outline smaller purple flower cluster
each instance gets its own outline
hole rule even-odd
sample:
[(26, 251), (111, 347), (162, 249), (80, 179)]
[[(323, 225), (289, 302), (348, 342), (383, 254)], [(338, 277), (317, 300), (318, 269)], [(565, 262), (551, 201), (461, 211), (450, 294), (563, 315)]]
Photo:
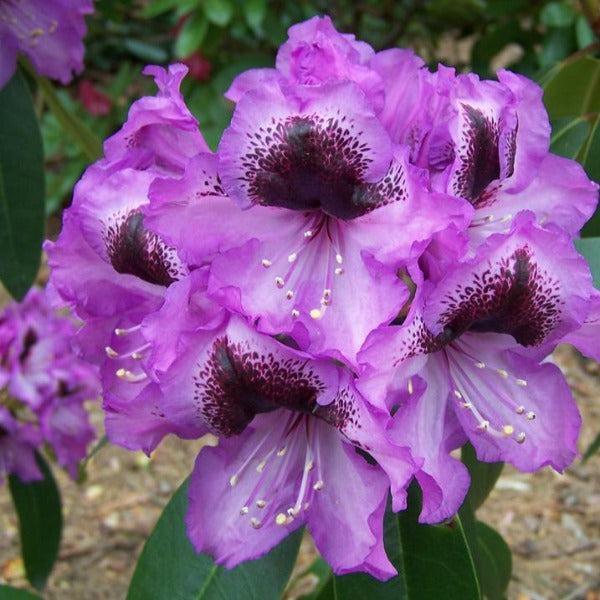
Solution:
[(43, 479), (35, 458), (35, 451), (47, 444), (60, 465), (67, 469), (72, 478), (76, 478), (78, 462), (85, 456), (88, 445), (96, 435), (90, 423), (83, 402), (96, 398), (100, 391), (97, 369), (73, 354), (71, 341), (76, 331), (74, 323), (67, 317), (57, 316), (51, 308), (45, 295), (40, 289), (32, 288), (21, 304), (13, 303), (6, 307), (0, 316), (0, 484), (4, 474), (15, 475), (25, 482)]
[(433, 74), (408, 50), (375, 51), (366, 44), (337, 32), (328, 18), (314, 18), (291, 28), (274, 67), (240, 73), (226, 94), (236, 107), (215, 154), (209, 150), (178, 90), (186, 67), (147, 68), (159, 87), (158, 95), (136, 101), (123, 128), (105, 142), (105, 157), (90, 167), (77, 185), (57, 243), (47, 245), (54, 291), (86, 323), (79, 337), (83, 355), (101, 367), (107, 435), (118, 444), (150, 453), (167, 433), (193, 439), (209, 432), (219, 436), (219, 445), (202, 450), (191, 477), (187, 530), (193, 545), (228, 567), (261, 555), (304, 523), (336, 574), (362, 570), (384, 580), (396, 573), (383, 547), (383, 516), (389, 491), (394, 511), (406, 507), (406, 488), (415, 477), (423, 491), (422, 522), (439, 522), (458, 510), (470, 483), (467, 471), (450, 453), (470, 440), (482, 461), (507, 461), (527, 472), (549, 465), (562, 471), (574, 458), (581, 419), (560, 369), (545, 359), (559, 342), (570, 342), (597, 359), (600, 300), (585, 260), (574, 250), (573, 239), (597, 206), (597, 189), (578, 164), (549, 153), (550, 129), (540, 87), (523, 77), (501, 70), (496, 81), (482, 81), (441, 66)]
[(82, 70), (84, 50), (83, 40), (86, 30), (84, 15), (93, 12), (93, 0), (0, 0), (0, 89), (11, 78), (15, 70), (18, 51), (24, 52), (39, 74), (58, 80), (65, 84), (71, 81), (74, 72), (78, 73)]

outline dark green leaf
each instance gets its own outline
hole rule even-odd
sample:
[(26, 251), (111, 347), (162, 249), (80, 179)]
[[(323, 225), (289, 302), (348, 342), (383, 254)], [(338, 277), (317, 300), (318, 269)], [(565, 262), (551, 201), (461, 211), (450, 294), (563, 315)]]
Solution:
[(567, 158), (575, 159), (579, 153), (586, 139), (590, 129), (590, 123), (585, 119), (580, 117), (574, 118), (568, 118), (558, 119), (552, 123), (552, 134), (550, 150), (554, 153)]
[(214, 564), (210, 557), (195, 552), (185, 533), (184, 518), (187, 507), (187, 496), (188, 482), (186, 481), (177, 491), (163, 512), (153, 532), (145, 545), (136, 567), (126, 600), (163, 600), (168, 597), (180, 600), (231, 600), (237, 598), (252, 600), (279, 600), (291, 573), (298, 551), (302, 534), (300, 530), (292, 534), (263, 558), (244, 563), (231, 570), (227, 570)]
[(591, 270), (595, 288), (600, 289), (600, 237), (590, 237), (575, 240), (575, 245), (577, 249), (587, 260)]
[(479, 600), (480, 594), (473, 554), (467, 540), (461, 517), (457, 515), (445, 524), (431, 526), (418, 523), (418, 518), (421, 508), (421, 490), (414, 483), (409, 490), (408, 509), (395, 515), (388, 510), (385, 520), (385, 545), (388, 556), (400, 574), (386, 582), (380, 582), (367, 575), (355, 574), (334, 578), (335, 597), (340, 600), (361, 600), (365, 598), (397, 600), (438, 600), (442, 589), (444, 600)]
[(209, 21), (219, 26), (223, 27), (227, 25), (233, 16), (233, 6), (229, 0), (204, 0), (203, 5), (205, 15)]
[(10, 586), (0, 584), (0, 600), (42, 600), (39, 596), (32, 594), (28, 591), (17, 588)]
[(62, 518), (59, 492), (49, 467), (40, 455), (36, 453), (36, 459), (39, 467), (44, 476), (44, 480), (28, 483), (23, 483), (15, 476), (9, 476), (9, 486), (14, 505), (18, 516), (21, 545), (21, 551), (27, 577), (30, 583), (37, 589), (43, 589), (57, 556), (62, 530)]
[(596, 453), (600, 450), (600, 433), (598, 433), (595, 438), (585, 452), (582, 458), (582, 462), (586, 462), (588, 460)]
[(35, 279), (39, 267), (44, 230), (44, 175), (42, 142), (30, 92), (18, 71), (0, 91), (0, 246), (1, 250), (0, 265), (0, 279), (15, 298), (22, 299)]
[(208, 30), (209, 24), (201, 10), (198, 10), (186, 21), (177, 37), (174, 50), (176, 55), (181, 58), (185, 58), (200, 48)]
[(512, 570), (512, 557), (510, 549), (500, 534), (484, 522), (477, 521), (475, 525), (477, 534), (479, 557), (481, 568), (479, 572), (482, 591), (487, 600), (501, 600), (505, 597), (505, 593), (511, 578)]
[(583, 116), (600, 111), (600, 60), (589, 56), (585, 56), (572, 62), (564, 61), (542, 78), (544, 90), (544, 102), (551, 118), (556, 119), (564, 117)]
[(479, 461), (476, 457), (475, 449), (468, 443), (462, 448), (461, 459), (468, 469), (471, 477), (471, 483), (467, 498), (473, 511), (476, 511), (483, 503), (493, 488), (503, 469), (504, 463), (500, 462), (494, 463), (487, 463)]
[(168, 11), (176, 7), (180, 2), (180, 0), (153, 0), (144, 7), (142, 14), (145, 17), (153, 17)]
[(573, 24), (575, 21), (576, 14), (571, 6), (565, 2), (556, 1), (546, 4), (540, 12), (540, 22), (549, 27), (567, 27)]
[(145, 62), (154, 63), (163, 63), (168, 60), (169, 56), (166, 50), (162, 47), (156, 44), (149, 43), (135, 38), (127, 38), (122, 41), (122, 46), (133, 56)]
[(243, 3), (243, 10), (246, 21), (253, 30), (258, 30), (261, 28), (265, 15), (267, 7), (267, 0), (249, 0)]
[(575, 33), (572, 27), (562, 27), (558, 28), (552, 28), (543, 40), (542, 47), (538, 57), (540, 65), (552, 65), (559, 61), (564, 59), (574, 52), (577, 48), (576, 38)]

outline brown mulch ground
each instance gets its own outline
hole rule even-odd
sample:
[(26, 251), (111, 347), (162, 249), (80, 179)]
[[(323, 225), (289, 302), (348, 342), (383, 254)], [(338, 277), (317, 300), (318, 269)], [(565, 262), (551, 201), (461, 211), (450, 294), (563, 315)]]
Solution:
[[(93, 458), (88, 470), (88, 481), (82, 486), (75, 484), (61, 473), (57, 473), (64, 503), (65, 528), (59, 559), (50, 578), (46, 596), (47, 600), (116, 600), (124, 598), (137, 556), (161, 511), (178, 485), (191, 470), (198, 444), (168, 438), (148, 460), (142, 453), (131, 453), (116, 447), (106, 447)], [(547, 469), (532, 476), (506, 468), (490, 498), (477, 515), (498, 529), (509, 543), (513, 551), (514, 571), (508, 597), (515, 600), (600, 600), (600, 453), (584, 465), (579, 460), (561, 476)], [(579, 448), (585, 449), (600, 429), (600, 369), (594, 364), (584, 361), (568, 349), (558, 349), (557, 358), (576, 394), (585, 421)], [(0, 580), (18, 586), (25, 586), (19, 554), (17, 525), (5, 486), (0, 493)], [(300, 559), (307, 562), (312, 551), (310, 543), (304, 543)], [(95, 414), (99, 428), (102, 416)]]

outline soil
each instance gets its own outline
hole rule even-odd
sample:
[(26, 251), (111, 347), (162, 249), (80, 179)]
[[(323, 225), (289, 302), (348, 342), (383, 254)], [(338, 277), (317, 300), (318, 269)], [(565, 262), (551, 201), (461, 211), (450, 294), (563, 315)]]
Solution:
[[(169, 438), (149, 458), (108, 445), (90, 460), (87, 481), (82, 486), (72, 482), (61, 472), (55, 472), (63, 496), (65, 525), (59, 557), (49, 581), (45, 596), (49, 600), (117, 600), (125, 597), (138, 554), (170, 496), (190, 472), (200, 444)], [(512, 600), (600, 600), (600, 456), (600, 452), (584, 464), (578, 459), (562, 476), (549, 469), (533, 474), (523, 474), (506, 467), (491, 495), (478, 513), (478, 517), (492, 525), (505, 537), (513, 552), (513, 577), (507, 595)], [(555, 357), (574, 390), (584, 419), (579, 449), (583, 452), (600, 430), (600, 368), (566, 348), (559, 348)], [(19, 552), (17, 523), (5, 485), (0, 492), (0, 581), (26, 588)], [(305, 539), (299, 558), (300, 565), (307, 565), (314, 553), (310, 539)], [(310, 582), (306, 581), (288, 593), (287, 598), (296, 597)], [(94, 418), (100, 432), (102, 416), (96, 407)]]

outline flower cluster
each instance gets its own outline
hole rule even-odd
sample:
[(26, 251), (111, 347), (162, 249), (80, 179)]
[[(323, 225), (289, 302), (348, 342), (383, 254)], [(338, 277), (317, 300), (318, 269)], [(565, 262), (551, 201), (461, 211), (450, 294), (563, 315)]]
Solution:
[(82, 41), (86, 31), (84, 15), (93, 11), (93, 0), (0, 0), (0, 46), (2, 50), (0, 57), (0, 89), (14, 74), (18, 51), (24, 52), (39, 74), (67, 83), (71, 81), (73, 72), (80, 72), (83, 67), (84, 46)]
[(84, 401), (96, 398), (100, 392), (97, 370), (91, 365), (75, 356), (70, 344), (77, 328), (68, 317), (57, 316), (51, 308), (44, 293), (33, 287), (21, 304), (11, 303), (0, 315), (0, 483), (4, 474), (14, 474), (25, 482), (41, 479), (42, 475), (35, 460), (35, 451), (45, 444), (49, 446), (60, 465), (67, 469), (72, 478), (77, 478), (77, 464), (85, 455), (88, 444), (94, 439), (95, 432), (89, 423)]
[(328, 18), (315, 18), (291, 28), (273, 69), (250, 70), (237, 77), (226, 95), (236, 106), (216, 152), (210, 152), (178, 90), (186, 67), (147, 68), (159, 87), (158, 95), (136, 101), (123, 128), (105, 142), (105, 157), (90, 167), (78, 184), (58, 242), (47, 244), (54, 291), (86, 323), (79, 337), (84, 355), (101, 366), (107, 434), (117, 444), (150, 452), (168, 432), (191, 439), (209, 432), (219, 435), (219, 445), (202, 450), (191, 477), (187, 530), (194, 546), (228, 567), (263, 554), (298, 526), (306, 523), (321, 553), (337, 573), (362, 570), (384, 580), (396, 573), (383, 550), (382, 519), (389, 490), (394, 511), (405, 508), (407, 484), (416, 477), (423, 491), (422, 522), (439, 522), (458, 510), (469, 484), (468, 472), (450, 453), (470, 440), (482, 461), (505, 460), (526, 471), (550, 465), (561, 471), (575, 456), (580, 417), (560, 370), (545, 359), (558, 342), (572, 342), (597, 359), (600, 353), (594, 342), (600, 322), (600, 301), (585, 261), (574, 249), (573, 238), (597, 206), (597, 189), (576, 163), (548, 153), (550, 130), (539, 87), (525, 78), (502, 70), (494, 82), (441, 67), (433, 74), (409, 51), (396, 49), (375, 53), (369, 45), (337, 32)]

